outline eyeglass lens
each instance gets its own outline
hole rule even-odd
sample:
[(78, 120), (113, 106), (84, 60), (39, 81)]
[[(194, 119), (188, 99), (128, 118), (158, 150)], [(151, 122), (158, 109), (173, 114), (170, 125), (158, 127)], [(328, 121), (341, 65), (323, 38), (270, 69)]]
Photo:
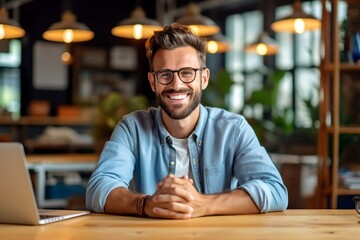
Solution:
[(187, 68), (182, 68), (178, 70), (173, 71), (171, 70), (162, 70), (155, 73), (157, 78), (160, 83), (164, 84), (168, 84), (173, 80), (175, 72), (177, 72), (179, 79), (185, 83), (189, 83), (193, 81), (195, 78), (197, 69), (186, 67)]

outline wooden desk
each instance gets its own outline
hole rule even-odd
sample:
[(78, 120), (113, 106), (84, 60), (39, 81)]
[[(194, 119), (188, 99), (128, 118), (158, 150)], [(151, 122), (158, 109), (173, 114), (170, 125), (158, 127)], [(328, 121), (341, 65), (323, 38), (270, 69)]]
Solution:
[(0, 224), (0, 239), (31, 239), (46, 240), (50, 239), (54, 240), (59, 239), (84, 239), (88, 240), (97, 239), (104, 239), (108, 240), (115, 239), (154, 239), (158, 240), (167, 239), (214, 239), (218, 240), (233, 239), (284, 239), (288, 240), (301, 239), (313, 239), (317, 240), (326, 239), (359, 239), (360, 233), (360, 217), (355, 210), (288, 210), (285, 212), (262, 214), (231, 216), (224, 216), (206, 217), (187, 220), (171, 220), (118, 216), (102, 214), (93, 214), (52, 224), (40, 226), (27, 226)]
[(54, 207), (58, 208), (67, 206), (67, 201), (64, 199), (52, 199), (50, 200), (45, 198), (46, 176), (46, 172), (60, 172), (67, 171), (78, 172), (76, 171), (92, 172), (96, 165), (98, 155), (94, 154), (50, 154), (48, 155), (27, 155), (28, 167), (29, 170), (33, 170), (36, 174), (35, 188), (35, 192), (38, 205), (41, 208), (52, 208)]

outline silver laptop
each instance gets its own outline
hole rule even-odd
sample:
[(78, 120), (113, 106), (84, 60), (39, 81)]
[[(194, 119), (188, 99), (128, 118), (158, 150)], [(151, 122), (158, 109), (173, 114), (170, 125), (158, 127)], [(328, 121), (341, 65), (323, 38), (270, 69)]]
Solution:
[(32, 225), (45, 224), (67, 219), (84, 215), (89, 213), (88, 211), (62, 210), (38, 209), (27, 165), (24, 149), (21, 143), (0, 143), (0, 223), (7, 223)]

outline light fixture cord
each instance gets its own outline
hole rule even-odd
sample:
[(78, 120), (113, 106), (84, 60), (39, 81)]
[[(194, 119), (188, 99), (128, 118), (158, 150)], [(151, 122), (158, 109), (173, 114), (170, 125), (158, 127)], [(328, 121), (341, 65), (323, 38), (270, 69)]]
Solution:
[(1, 8), (5, 8), (5, 0), (2, 0), (1, 3)]
[(71, 0), (64, 0), (63, 3), (63, 12), (67, 11), (71, 11), (72, 9), (72, 4)]

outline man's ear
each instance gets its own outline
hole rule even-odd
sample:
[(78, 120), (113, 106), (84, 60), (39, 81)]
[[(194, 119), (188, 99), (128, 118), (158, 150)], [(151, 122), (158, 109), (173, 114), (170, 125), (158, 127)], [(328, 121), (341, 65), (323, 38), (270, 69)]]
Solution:
[(210, 70), (207, 68), (203, 70), (202, 73), (202, 90), (206, 89), (208, 85), (210, 77)]
[(148, 72), (148, 78), (152, 91), (155, 92), (155, 77), (152, 73)]

